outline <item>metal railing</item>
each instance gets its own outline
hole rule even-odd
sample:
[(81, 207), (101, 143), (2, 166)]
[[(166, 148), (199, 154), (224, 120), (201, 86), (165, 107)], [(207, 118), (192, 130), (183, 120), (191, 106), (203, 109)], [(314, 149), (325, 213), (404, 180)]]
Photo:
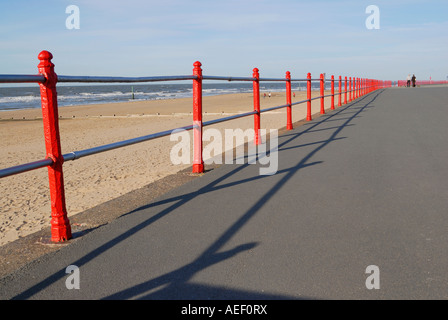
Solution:
[[(260, 144), (260, 115), (265, 112), (286, 108), (287, 117), (286, 126), (287, 130), (293, 129), (292, 120), (292, 106), (307, 103), (307, 121), (312, 120), (311, 109), (311, 101), (321, 99), (321, 114), (325, 114), (324, 97), (331, 97), (331, 109), (335, 108), (334, 96), (339, 96), (338, 106), (345, 104), (372, 91), (385, 87), (390, 86), (391, 82), (351, 77), (343, 79), (339, 76), (337, 93), (335, 93), (335, 78), (331, 76), (331, 94), (324, 95), (326, 81), (322, 73), (319, 78), (312, 79), (309, 72), (306, 78), (300, 79), (291, 78), (290, 72), (286, 72), (286, 78), (260, 78), (258, 68), (253, 69), (253, 77), (234, 77), (202, 75), (201, 62), (194, 62), (193, 75), (146, 77), (105, 77), (56, 75), (51, 53), (43, 50), (39, 55), (38, 75), (0, 75), (0, 83), (38, 83), (40, 87), (46, 151), (47, 157), (44, 159), (0, 170), (0, 178), (9, 176), (45, 167), (49, 170), (51, 204), (51, 239), (55, 242), (65, 241), (72, 237), (71, 229), (66, 210), (62, 166), (65, 161), (75, 160), (88, 156), (170, 135), (174, 130), (193, 130), (194, 141), (193, 164), (193, 173), (199, 173), (204, 172), (204, 164), (202, 156), (202, 127), (211, 125), (244, 117), (254, 116), (254, 144)], [(56, 86), (57, 82), (72, 83), (126, 83), (172, 81), (183, 81), (193, 80), (193, 124), (188, 126), (168, 130), (83, 150), (62, 154), (59, 132), (58, 108)], [(207, 121), (202, 121), (202, 82), (205, 80), (248, 81), (253, 83), (254, 110), (248, 112)], [(286, 104), (260, 110), (260, 90), (259, 83), (264, 82), (286, 82)], [(307, 99), (292, 103), (291, 96), (291, 82), (307, 82)], [(311, 85), (312, 81), (320, 81), (320, 96), (311, 98)], [(344, 102), (341, 101), (344, 94)]]

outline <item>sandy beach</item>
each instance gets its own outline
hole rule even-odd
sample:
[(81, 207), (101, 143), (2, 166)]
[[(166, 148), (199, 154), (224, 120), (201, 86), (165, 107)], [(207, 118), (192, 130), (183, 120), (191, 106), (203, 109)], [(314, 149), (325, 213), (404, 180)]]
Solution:
[[(124, 194), (137, 189), (190, 166), (172, 164), (170, 158), (170, 150), (176, 143), (169, 136), (63, 163), (67, 209), (69, 217)], [(61, 142), (63, 154), (192, 124), (192, 98), (179, 99), (138, 101), (134, 102), (64, 107), (59, 108)], [(50, 202), (47, 169), (40, 169), (0, 179), (0, 246), (50, 226)], [(0, 149), (0, 169), (46, 158), (40, 109), (21, 110), (0, 112)], [(251, 93), (243, 93), (203, 97), (204, 121), (253, 110), (253, 97)], [(261, 114), (261, 129), (279, 129), (286, 126), (286, 108)], [(212, 125), (222, 131), (227, 128), (253, 128), (253, 116)], [(261, 109), (286, 104), (285, 93), (275, 93), (271, 97), (261, 98)], [(302, 120), (306, 117), (306, 103), (293, 107), (293, 123)], [(318, 113), (320, 109), (320, 100), (312, 101), (312, 114)], [(293, 102), (307, 99), (304, 92), (296, 93)], [(325, 99), (325, 108), (330, 109), (330, 97)], [(313, 92), (313, 97), (318, 96), (319, 92)], [(334, 102), (337, 106), (337, 95)]]

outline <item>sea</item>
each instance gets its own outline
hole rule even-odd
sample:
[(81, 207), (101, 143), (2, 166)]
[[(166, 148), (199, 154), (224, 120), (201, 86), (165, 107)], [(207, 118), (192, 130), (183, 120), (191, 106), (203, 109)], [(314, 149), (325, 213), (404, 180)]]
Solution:
[[(57, 86), (58, 106), (61, 107), (67, 106), (110, 103), (136, 101), (171, 99), (192, 97), (192, 84), (183, 83), (177, 84), (173, 83), (155, 84), (151, 83), (149, 84), (138, 84), (92, 85), (71, 85), (61, 84)], [(4, 86), (0, 86), (0, 111), (39, 108), (41, 107), (40, 90), (38, 84), (24, 87), (12, 86), (8, 87)], [(249, 93), (253, 91), (251, 82), (245, 82), (209, 83), (203, 82), (203, 96), (217, 95), (239, 93)], [(260, 82), (260, 94), (271, 92), (286, 92), (285, 83), (281, 82)], [(306, 82), (292, 82), (292, 91), (306, 91)], [(318, 90), (320, 83), (312, 83), (312, 90)], [(330, 86), (328, 82), (326, 86)]]

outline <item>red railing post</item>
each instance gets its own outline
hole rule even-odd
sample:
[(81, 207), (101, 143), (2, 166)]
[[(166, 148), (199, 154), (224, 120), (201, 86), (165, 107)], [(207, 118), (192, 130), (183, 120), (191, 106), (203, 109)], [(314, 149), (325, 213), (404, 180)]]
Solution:
[(334, 84), (335, 78), (334, 80), (334, 75), (332, 75), (331, 78), (331, 110), (334, 110), (335, 109), (334, 100)]
[(308, 73), (307, 76), (307, 116), (306, 120), (309, 121), (313, 120), (312, 119), (311, 110), (311, 73)]
[(361, 78), (358, 78), (357, 94), (358, 99), (361, 95)]
[(324, 101), (324, 87), (325, 83), (324, 82), (324, 74), (320, 74), (320, 99), (321, 105), (320, 114), (325, 114)]
[(286, 74), (286, 90), (287, 110), (287, 130), (291, 130), (293, 129), (292, 122), (292, 108), (291, 89), (291, 75), (289, 71), (287, 71)]
[(63, 160), (61, 149), (58, 118), (58, 110), (56, 84), (58, 79), (54, 69), (54, 64), (50, 61), (53, 57), (51, 53), (47, 51), (41, 51), (38, 56), (39, 62), (38, 67), (39, 73), (43, 75), (47, 80), (43, 83), (39, 84), (40, 88), (46, 153), (46, 157), (53, 160), (53, 164), (48, 166), (49, 184), (51, 203), (51, 241), (58, 242), (69, 240), (72, 236), (70, 223), (67, 214), (65, 199), (65, 195), (62, 166)]
[(197, 77), (193, 81), (193, 125), (195, 126), (193, 129), (193, 166), (192, 173), (204, 173), (204, 165), (202, 151), (203, 153), (202, 146), (202, 71), (201, 66), (202, 64), (197, 60), (193, 65), (193, 75)]
[(361, 81), (360, 79), (362, 78), (357, 78), (357, 98), (359, 98), (361, 94), (359, 93), (361, 93), (360, 89), (361, 85)]
[(338, 88), (339, 92), (338, 103), (338, 107), (342, 106), (342, 76), (339, 76), (339, 84)]
[(344, 96), (345, 94), (344, 103), (345, 104), (347, 104), (347, 76), (345, 76), (345, 91)]
[(253, 89), (254, 107), (254, 111), (257, 111), (254, 115), (254, 144), (257, 145), (261, 144), (260, 135), (260, 99), (259, 78), (259, 69), (254, 67), (253, 72)]
[(352, 77), (349, 77), (349, 102), (353, 101), (352, 100)]
[(358, 99), (361, 95), (361, 78), (358, 78), (358, 81), (357, 94)]

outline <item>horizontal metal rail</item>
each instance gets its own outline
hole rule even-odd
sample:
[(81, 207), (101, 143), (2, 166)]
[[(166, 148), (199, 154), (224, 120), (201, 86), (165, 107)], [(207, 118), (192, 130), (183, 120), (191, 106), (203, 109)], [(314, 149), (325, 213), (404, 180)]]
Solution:
[(230, 82), (231, 81), (253, 81), (257, 79), (250, 77), (238, 77), (220, 76), (209, 76), (205, 75), (201, 78), (204, 80), (225, 80)]
[(249, 112), (235, 115), (212, 120), (207, 121), (203, 122), (203, 126), (206, 126), (214, 124), (231, 120), (248, 116), (253, 115), (257, 113), (258, 112), (254, 110)]
[[(100, 153), (119, 148), (143, 142), (169, 135), (173, 132), (177, 130), (190, 130), (198, 126), (194, 125), (190, 125), (169, 130), (139, 137), (121, 141), (92, 148), (82, 150), (78, 151), (74, 151), (63, 155), (64, 161), (72, 161), (83, 157)], [(1, 178), (29, 171), (53, 165), (53, 160), (49, 158), (40, 160), (0, 170), (0, 178)]]
[(44, 159), (33, 162), (15, 166), (0, 170), (0, 178), (1, 178), (33, 170), (41, 168), (52, 165), (53, 164), (53, 160), (49, 158), (45, 158), (47, 159)]
[(288, 105), (280, 105), (282, 106), (277, 106), (264, 109), (260, 110), (260, 113), (266, 112), (278, 109), (284, 108), (290, 106)]
[(92, 155), (123, 147), (143, 142), (157, 138), (169, 135), (173, 133), (173, 131), (180, 130), (190, 130), (199, 126), (193, 125), (186, 126), (181, 127), (143, 136), (109, 144), (83, 150), (71, 152), (63, 155), (64, 162), (65, 161), (75, 160), (83, 157)]
[(46, 81), (46, 79), (43, 75), (37, 74), (39, 75), (15, 75), (1, 74), (0, 77), (0, 83), (37, 83), (42, 83)]
[(169, 76), (149, 77), (118, 77), (96, 76), (69, 76), (59, 75), (58, 78), (58, 82), (71, 82), (92, 83), (90, 82), (104, 83), (119, 82), (123, 83), (144, 82), (174, 81), (181, 80), (193, 80), (198, 78), (192, 75)]
[(307, 99), (305, 100), (304, 100), (292, 103), (291, 106), (296, 105), (310, 101)]
[(282, 82), (287, 80), (284, 78), (259, 78), (259, 81), (271, 82), (275, 82), (280, 81)]
[[(247, 77), (240, 77), (220, 76), (209, 76), (205, 75), (201, 78), (204, 80), (225, 80), (230, 82), (231, 81), (255, 81), (256, 79), (257, 78)], [(261, 78), (257, 79), (261, 82), (261, 81), (268, 82), (280, 82), (285, 81), (298, 82), (302, 81), (304, 82), (310, 80), (308, 79), (289, 79), (289, 80), (285, 78)], [(311, 79), (311, 81), (320, 81), (320, 79)]]

